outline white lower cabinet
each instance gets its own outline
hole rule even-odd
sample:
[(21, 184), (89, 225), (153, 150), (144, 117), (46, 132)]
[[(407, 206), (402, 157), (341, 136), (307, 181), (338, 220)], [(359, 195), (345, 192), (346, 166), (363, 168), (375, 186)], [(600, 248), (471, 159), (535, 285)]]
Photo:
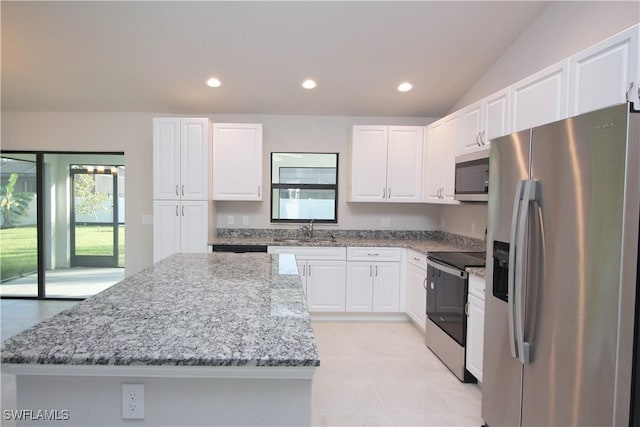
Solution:
[(347, 268), (346, 312), (398, 312), (400, 297), (400, 262), (387, 262), (371, 263), (360, 261), (348, 261)]
[(201, 253), (207, 253), (208, 219), (208, 201), (174, 201), (156, 200), (153, 204), (154, 213), (153, 230), (153, 258), (156, 262), (174, 253), (182, 252)]
[(426, 290), (425, 286), (426, 276), (426, 256), (414, 251), (408, 250), (407, 285), (407, 299), (406, 303), (408, 316), (422, 329), (425, 329), (426, 313)]
[(345, 312), (345, 261), (308, 260), (306, 268), (306, 296), (308, 309), (312, 312)]
[(306, 297), (307, 307), (310, 312), (345, 312), (346, 264), (346, 247), (315, 247), (293, 246), (268, 246), (268, 252), (273, 254), (286, 253), (295, 255), (300, 276)]
[(346, 312), (398, 312), (400, 308), (400, 269), (401, 249), (397, 248), (365, 247), (349, 247), (347, 252)]
[(485, 286), (485, 279), (471, 275), (469, 277), (469, 288), (468, 301), (466, 310), (467, 314), (467, 331), (466, 354), (466, 369), (475, 376), (478, 382), (482, 382), (483, 355), (485, 302), (484, 298)]

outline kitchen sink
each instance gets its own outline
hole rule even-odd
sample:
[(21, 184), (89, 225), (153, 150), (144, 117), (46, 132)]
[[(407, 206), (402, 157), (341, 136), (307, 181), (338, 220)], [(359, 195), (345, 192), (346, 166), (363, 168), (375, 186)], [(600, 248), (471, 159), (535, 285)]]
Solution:
[(273, 238), (274, 242), (287, 243), (293, 243), (291, 244), (298, 243), (333, 243), (337, 241), (335, 239), (319, 238)]

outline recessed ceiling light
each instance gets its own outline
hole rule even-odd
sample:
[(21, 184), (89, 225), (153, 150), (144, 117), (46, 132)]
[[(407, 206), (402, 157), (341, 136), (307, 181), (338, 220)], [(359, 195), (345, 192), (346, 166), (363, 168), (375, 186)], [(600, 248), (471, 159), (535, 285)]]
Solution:
[(398, 86), (397, 90), (401, 92), (406, 92), (411, 90), (413, 86), (411, 83), (407, 82), (403, 82)]
[(216, 88), (221, 86), (221, 82), (219, 79), (215, 78), (211, 77), (213, 78), (209, 78), (206, 83), (207, 83), (208, 86)]
[(302, 87), (306, 89), (312, 89), (316, 87), (317, 86), (316, 82), (310, 79), (306, 79), (302, 84)]

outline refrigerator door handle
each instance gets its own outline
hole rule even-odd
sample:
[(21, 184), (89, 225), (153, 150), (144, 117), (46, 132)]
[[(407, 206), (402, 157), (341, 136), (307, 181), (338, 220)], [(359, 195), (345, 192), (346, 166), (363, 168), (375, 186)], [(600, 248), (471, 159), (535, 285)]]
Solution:
[(510, 239), (512, 247), (509, 253), (509, 257), (508, 270), (509, 274), (508, 279), (508, 289), (507, 291), (508, 297), (507, 301), (508, 305), (508, 315), (510, 351), (513, 358), (519, 358), (518, 349), (516, 338), (514, 309), (515, 309), (515, 277), (518, 245), (517, 244), (517, 239), (518, 223), (520, 207), (524, 189), (525, 180), (518, 181), (515, 193), (513, 206)]
[(519, 358), (522, 364), (527, 364), (531, 362), (530, 351), (532, 345), (524, 340), (523, 290), (525, 279), (525, 275), (522, 249), (524, 248), (525, 240), (529, 219), (530, 204), (535, 201), (539, 201), (539, 182), (532, 180), (526, 180), (522, 199), (526, 203), (523, 203), (518, 224), (518, 232), (516, 246), (519, 250), (519, 257), (516, 258), (515, 273), (516, 278), (515, 285), (515, 311), (516, 317), (515, 321), (516, 329), (516, 338), (518, 342), (518, 350)]

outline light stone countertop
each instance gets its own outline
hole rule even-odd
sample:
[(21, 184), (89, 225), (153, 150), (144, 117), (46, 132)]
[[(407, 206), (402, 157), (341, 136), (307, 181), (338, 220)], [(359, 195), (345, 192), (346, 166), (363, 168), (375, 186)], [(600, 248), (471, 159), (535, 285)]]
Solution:
[(175, 254), (145, 270), (5, 341), (1, 349), (2, 363), (35, 364), (98, 365), (269, 366), (319, 366), (320, 362), (314, 335), (294, 257), (289, 255), (215, 253), (211, 254)]

